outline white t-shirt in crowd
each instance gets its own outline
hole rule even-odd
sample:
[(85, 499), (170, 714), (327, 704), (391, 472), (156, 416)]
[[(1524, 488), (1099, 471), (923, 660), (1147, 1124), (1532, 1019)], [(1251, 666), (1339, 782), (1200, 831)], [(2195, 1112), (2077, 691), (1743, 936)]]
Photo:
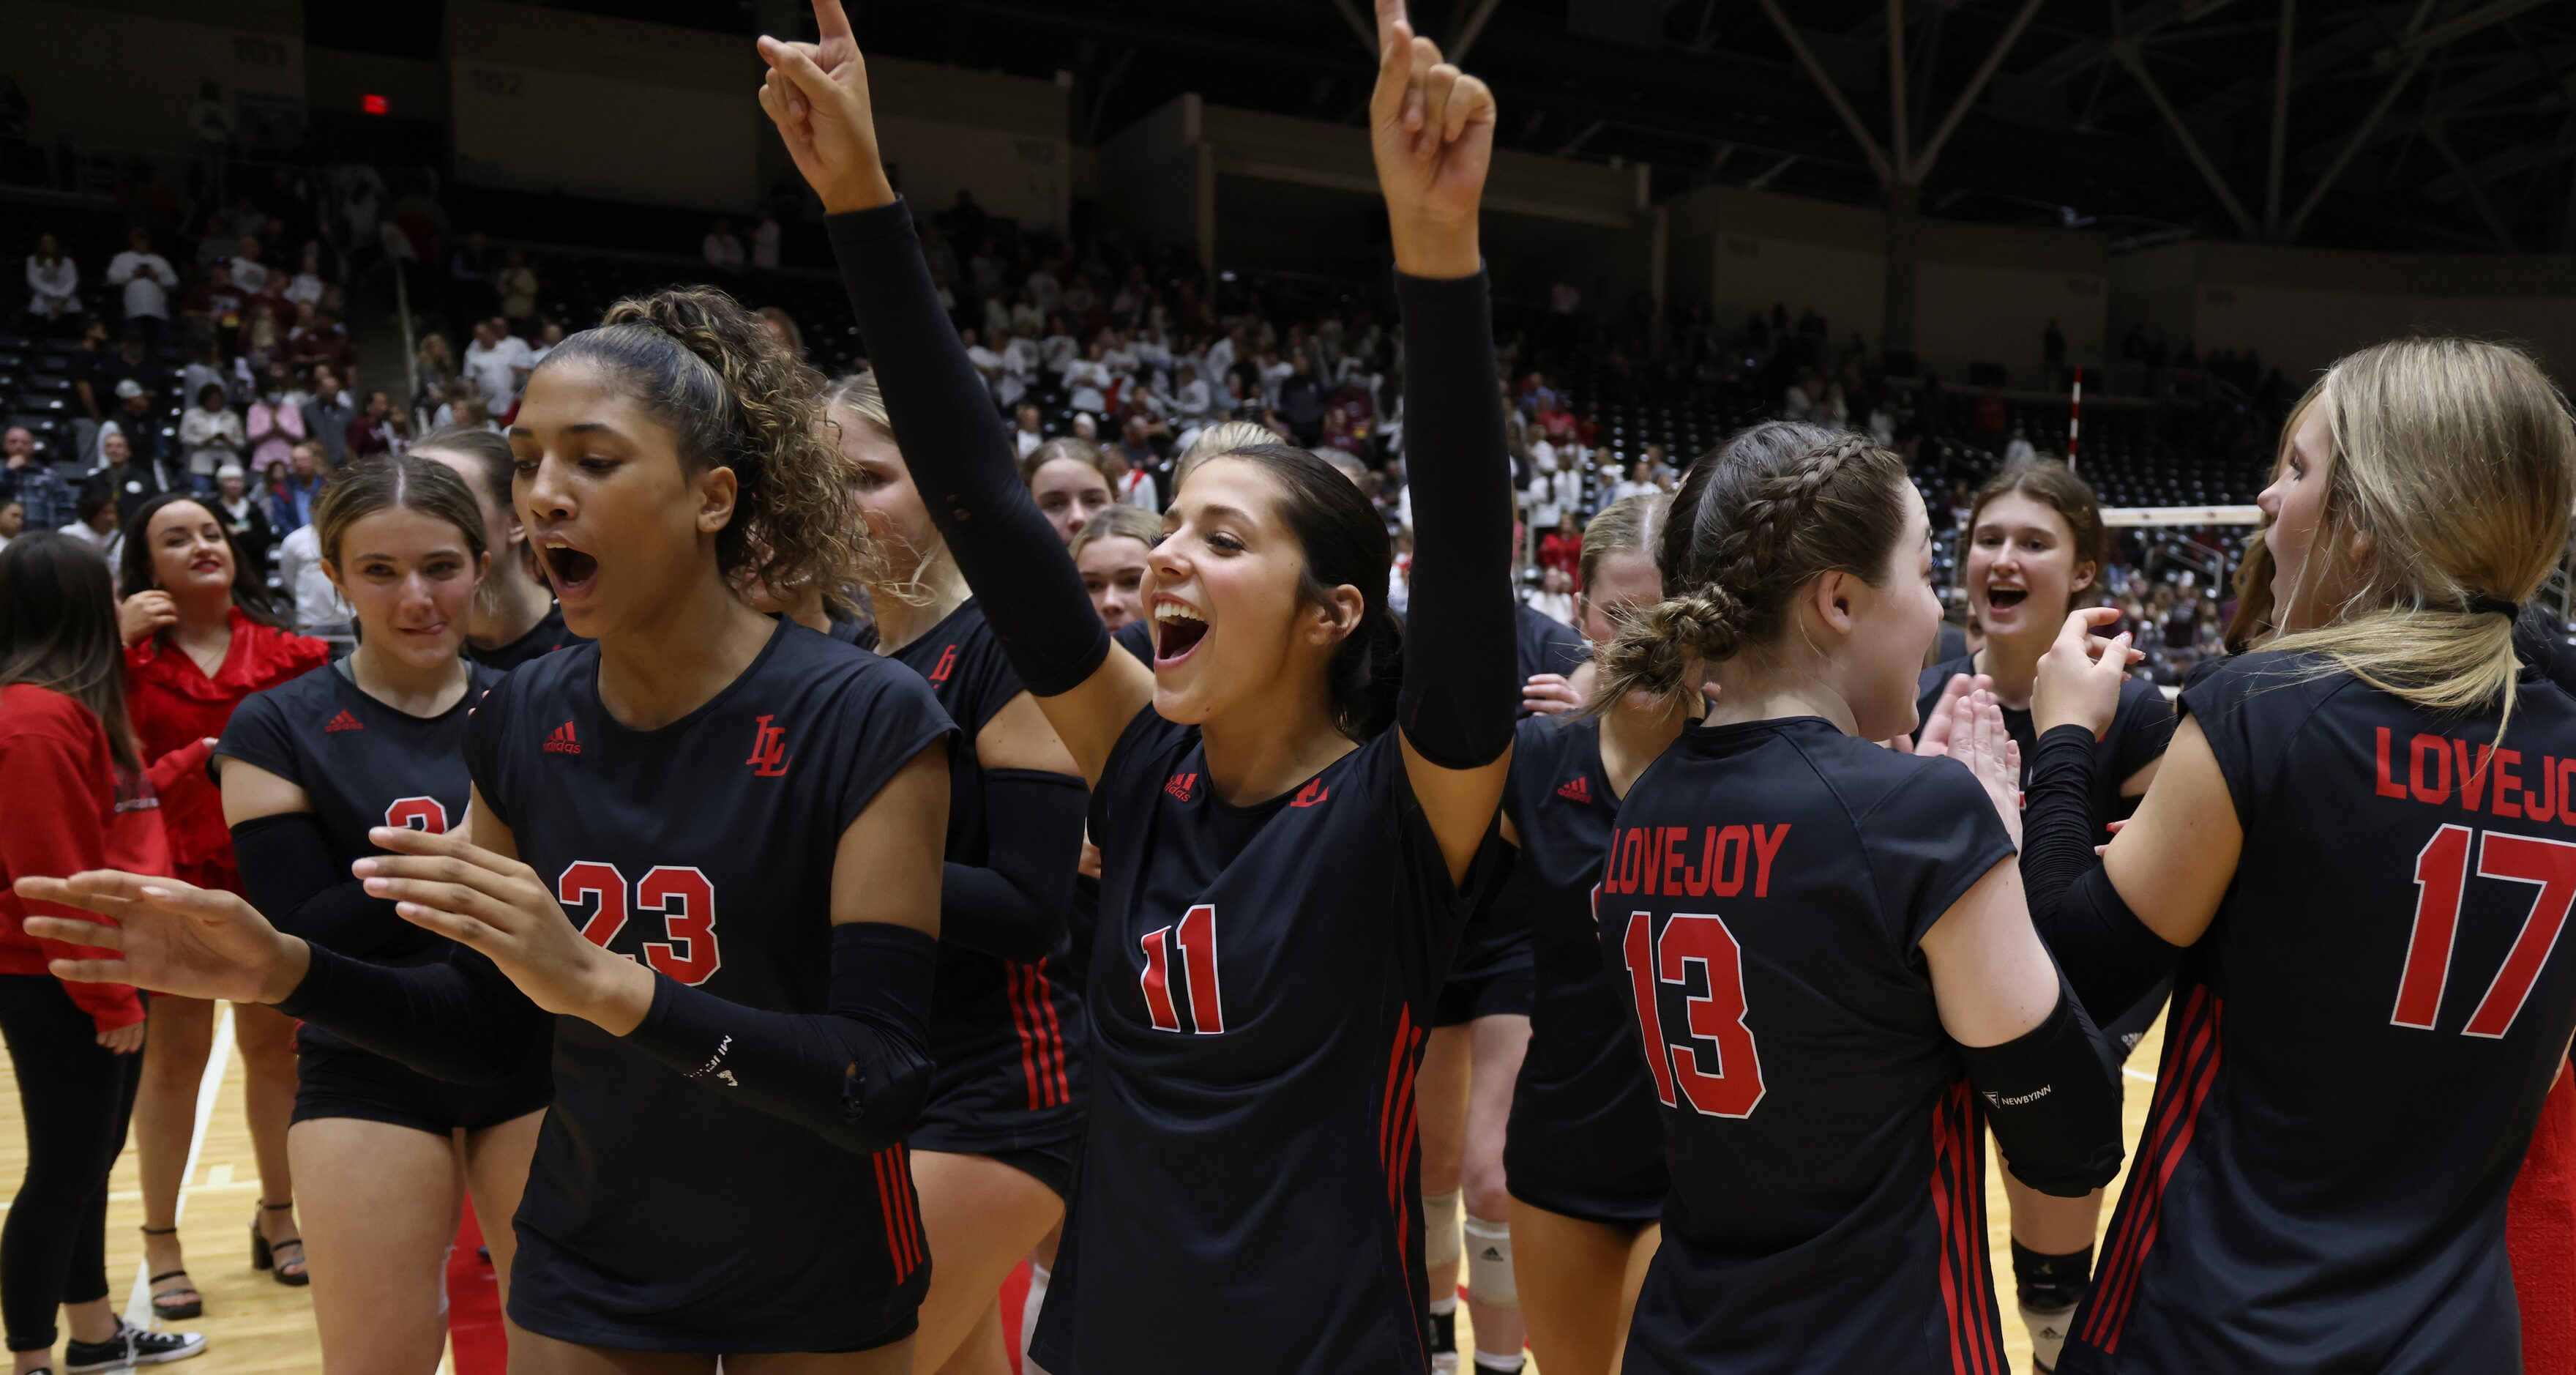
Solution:
[(122, 530), (113, 529), (102, 534), (84, 522), (75, 521), (60, 528), (57, 533), (77, 540), (99, 551), (113, 569), (120, 561), (122, 547)]
[(279, 546), (279, 570), (294, 599), (297, 628), (308, 633), (317, 629), (346, 625), (354, 614), (326, 574), (320, 552), (318, 526), (309, 522), (288, 535)]
[(156, 253), (138, 253), (129, 249), (119, 254), (111, 261), (106, 278), (107, 284), (124, 286), (123, 305), (125, 319), (146, 318), (168, 319), (167, 292), (179, 284), (174, 269), (167, 259)]

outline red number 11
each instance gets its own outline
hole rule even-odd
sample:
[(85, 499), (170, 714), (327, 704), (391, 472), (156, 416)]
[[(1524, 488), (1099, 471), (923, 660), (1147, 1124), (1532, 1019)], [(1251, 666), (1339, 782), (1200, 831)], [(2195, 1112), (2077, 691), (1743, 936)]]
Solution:
[(1210, 903), (1190, 907), (1177, 928), (1165, 927), (1146, 933), (1140, 940), (1145, 963), (1140, 982), (1152, 1025), (1158, 1030), (1180, 1033), (1184, 1030), (1171, 992), (1168, 946), (1178, 944), (1182, 956), (1194, 1034), (1211, 1035), (1225, 1031), (1221, 992), (1216, 961), (1215, 907)]
[[(2488, 831), (2479, 846), (2477, 875), (2539, 886), (2522, 929), (2463, 1030), (2463, 1034), (2487, 1039), (2502, 1038), (2513, 1024), (2576, 903), (2576, 844)], [(2472, 832), (2462, 825), (2442, 826), (2419, 852), (2414, 872), (2419, 895), (2406, 961), (2391, 1021), (2394, 1025), (2433, 1030), (2444, 993), (2465, 889)]]

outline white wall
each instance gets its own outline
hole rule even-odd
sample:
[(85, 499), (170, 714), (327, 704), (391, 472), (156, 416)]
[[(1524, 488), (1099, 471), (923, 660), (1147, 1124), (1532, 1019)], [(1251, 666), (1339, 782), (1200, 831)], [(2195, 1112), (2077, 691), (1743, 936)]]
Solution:
[(187, 155), (194, 144), (187, 116), (203, 81), (216, 80), (239, 128), (267, 114), (300, 123), (305, 99), (305, 56), (301, 0), (232, 0), (218, 7), (167, 0), (86, 0), (76, 5), (50, 0), (0, 0), (0, 61), (29, 99), (31, 130), (41, 140), (66, 135), (91, 146), (160, 156)]

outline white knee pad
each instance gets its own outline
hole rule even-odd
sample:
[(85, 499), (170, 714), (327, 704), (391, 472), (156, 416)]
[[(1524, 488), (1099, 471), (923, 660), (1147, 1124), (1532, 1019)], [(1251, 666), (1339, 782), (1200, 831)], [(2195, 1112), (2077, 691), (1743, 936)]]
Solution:
[(1507, 1222), (1490, 1221), (1472, 1216), (1465, 1217), (1463, 1228), (1466, 1243), (1469, 1295), (1476, 1302), (1501, 1306), (1516, 1306), (1517, 1290), (1513, 1267), (1510, 1229)]
[(1422, 1207), (1425, 1235), (1423, 1258), (1426, 1266), (1439, 1266), (1454, 1263), (1460, 1258), (1462, 1250), (1461, 1236), (1462, 1192), (1454, 1191), (1441, 1195), (1424, 1195)]

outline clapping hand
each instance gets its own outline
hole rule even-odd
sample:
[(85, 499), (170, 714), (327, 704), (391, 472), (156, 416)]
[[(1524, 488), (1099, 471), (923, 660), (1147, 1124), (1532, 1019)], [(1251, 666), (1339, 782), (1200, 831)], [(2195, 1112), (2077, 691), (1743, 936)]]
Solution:
[(1960, 696), (1953, 702), (1947, 739), (1947, 754), (1966, 763), (1988, 794), (2016, 848), (2020, 845), (2022, 832), (2019, 746), (2010, 736), (1999, 706), (1989, 692), (1979, 690)]

